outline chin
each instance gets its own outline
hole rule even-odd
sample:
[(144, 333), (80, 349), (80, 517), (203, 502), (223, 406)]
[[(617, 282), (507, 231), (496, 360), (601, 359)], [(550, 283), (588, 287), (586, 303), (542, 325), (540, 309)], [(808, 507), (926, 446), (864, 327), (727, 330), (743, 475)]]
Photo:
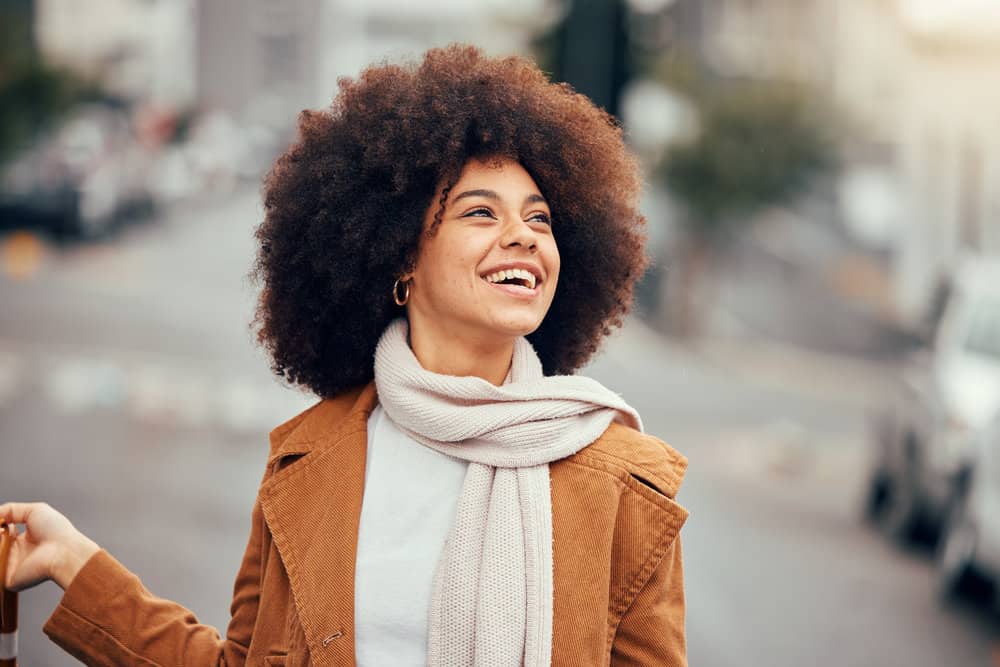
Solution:
[(532, 333), (538, 329), (542, 322), (542, 318), (535, 316), (508, 316), (494, 318), (493, 330), (515, 337), (520, 336), (526, 336)]

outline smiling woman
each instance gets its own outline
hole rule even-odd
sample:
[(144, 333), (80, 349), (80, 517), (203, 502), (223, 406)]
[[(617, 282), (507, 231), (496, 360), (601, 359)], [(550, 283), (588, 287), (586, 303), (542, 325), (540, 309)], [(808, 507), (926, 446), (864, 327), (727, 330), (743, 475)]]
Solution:
[(687, 664), (680, 531), (688, 512), (674, 501), (687, 464), (681, 453), (643, 431), (640, 416), (622, 398), (590, 378), (574, 375), (629, 310), (634, 283), (645, 266), (638, 165), (625, 147), (617, 121), (565, 85), (552, 83), (526, 58), (488, 58), (475, 47), (458, 45), (429, 51), (419, 65), (377, 65), (341, 85), (330, 109), (302, 112), (299, 137), (268, 174), (256, 274), (263, 285), (255, 324), (278, 375), (317, 394), (319, 403), (273, 430), (247, 548), (235, 585), (231, 621), (224, 637), (179, 605), (151, 594), (131, 572), (50, 506), (37, 503), (0, 505), (0, 519), (26, 525), (13, 547), (6, 585), (19, 590), (53, 578), (66, 592), (44, 629), (54, 641), (88, 664), (281, 665), (430, 665), (434, 667), (516, 667)]
[[(419, 65), (371, 67), (354, 80), (342, 79), (340, 93), (330, 109), (302, 112), (299, 141), (278, 161), (268, 178), (265, 199), (267, 218), (257, 233), (261, 243), (257, 274), (265, 288), (258, 315), (260, 340), (270, 349), (276, 373), (323, 396), (334, 396), (373, 378), (371, 360), (380, 332), (401, 312), (389, 296), (395, 280), (412, 272), (419, 248), (458, 214), (509, 224), (514, 216), (532, 214), (536, 230), (543, 215), (551, 218), (551, 236), (557, 243), (564, 277), (540, 326), (526, 332), (547, 374), (571, 373), (588, 361), (611, 328), (620, 325), (631, 304), (634, 284), (645, 268), (645, 220), (638, 211), (641, 177), (636, 158), (625, 148), (618, 121), (564, 84), (552, 84), (532, 62), (520, 57), (488, 58), (474, 47), (457, 46), (429, 51)], [(523, 192), (504, 192), (502, 211), (494, 197), (464, 193), (484, 188), (501, 194), (501, 187), (484, 186), (496, 173), (507, 189), (521, 187)], [(545, 201), (523, 201), (529, 193)]]

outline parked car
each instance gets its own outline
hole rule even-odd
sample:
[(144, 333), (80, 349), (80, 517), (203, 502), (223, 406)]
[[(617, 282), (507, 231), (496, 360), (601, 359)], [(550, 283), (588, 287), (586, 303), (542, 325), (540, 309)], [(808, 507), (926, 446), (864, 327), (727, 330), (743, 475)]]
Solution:
[(154, 168), (153, 195), (156, 201), (168, 204), (205, 195), (216, 196), (230, 192), (242, 183), (257, 183), (275, 159), (291, 140), (276, 129), (259, 124), (238, 122), (223, 112), (213, 111), (193, 116), (183, 139), (166, 144), (159, 154)]
[(876, 445), (867, 497), (867, 509), (892, 537), (904, 543), (920, 535), (935, 540), (948, 508), (955, 478), (967, 469), (972, 455), (970, 444), (975, 433), (983, 428), (1000, 406), (1000, 357), (987, 324), (1000, 316), (1000, 259), (965, 256), (945, 280), (936, 300), (938, 313), (927, 346), (916, 350), (904, 365), (899, 396), (875, 423)]
[(63, 124), (38, 140), (5, 166), (0, 176), (0, 221), (5, 226), (41, 227), (57, 236), (94, 237), (104, 234), (125, 215), (148, 211), (152, 204), (149, 183), (152, 155), (135, 138), (128, 115), (121, 109), (95, 104), (81, 107)]
[[(937, 554), (939, 590), (947, 598), (966, 592), (984, 592), (993, 594), (995, 604), (1000, 610), (1000, 596), (995, 592), (1000, 578), (1000, 502), (1000, 412), (990, 426), (973, 439), (973, 458), (954, 480), (950, 501)], [(992, 352), (1000, 358), (1000, 310), (997, 310), (991, 324)]]

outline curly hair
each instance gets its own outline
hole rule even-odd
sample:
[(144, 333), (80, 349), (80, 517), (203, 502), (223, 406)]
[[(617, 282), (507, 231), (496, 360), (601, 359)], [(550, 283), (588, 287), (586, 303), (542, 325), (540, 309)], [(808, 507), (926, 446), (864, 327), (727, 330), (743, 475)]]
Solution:
[[(263, 181), (265, 217), (256, 232), (259, 248), (253, 275), (263, 285), (254, 322), (257, 338), (270, 354), (273, 371), (289, 383), (306, 387), (320, 397), (329, 397), (372, 380), (375, 345), (388, 323), (402, 313), (390, 294), (395, 279), (412, 267), (422, 234), (435, 232), (450, 188), (469, 159), (515, 159), (529, 172), (551, 207), (562, 269), (553, 303), (539, 328), (529, 336), (547, 375), (571, 373), (585, 363), (631, 308), (634, 284), (645, 268), (645, 218), (637, 211), (642, 179), (636, 157), (626, 149), (618, 121), (565, 83), (552, 83), (532, 61), (521, 57), (490, 58), (473, 46), (456, 44), (428, 51), (420, 63), (373, 65), (356, 78), (338, 78), (339, 92), (328, 109), (301, 111), (297, 140), (277, 160)], [(434, 224), (425, 233), (424, 218), (441, 188)]]

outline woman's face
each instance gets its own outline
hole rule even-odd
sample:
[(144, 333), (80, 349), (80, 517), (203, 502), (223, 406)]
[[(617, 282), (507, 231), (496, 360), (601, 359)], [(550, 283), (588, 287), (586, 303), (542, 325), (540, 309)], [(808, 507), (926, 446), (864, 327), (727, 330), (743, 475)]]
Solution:
[[(560, 257), (552, 231), (551, 212), (534, 180), (518, 162), (504, 158), (498, 168), (473, 159), (467, 163), (449, 192), (440, 223), (432, 236), (423, 236), (413, 271), (408, 311), (411, 327), (435, 330), (446, 337), (463, 337), (471, 342), (486, 342), (529, 334), (539, 327), (553, 300), (560, 270)], [(425, 214), (425, 230), (430, 228), (440, 204), (440, 188)]]

